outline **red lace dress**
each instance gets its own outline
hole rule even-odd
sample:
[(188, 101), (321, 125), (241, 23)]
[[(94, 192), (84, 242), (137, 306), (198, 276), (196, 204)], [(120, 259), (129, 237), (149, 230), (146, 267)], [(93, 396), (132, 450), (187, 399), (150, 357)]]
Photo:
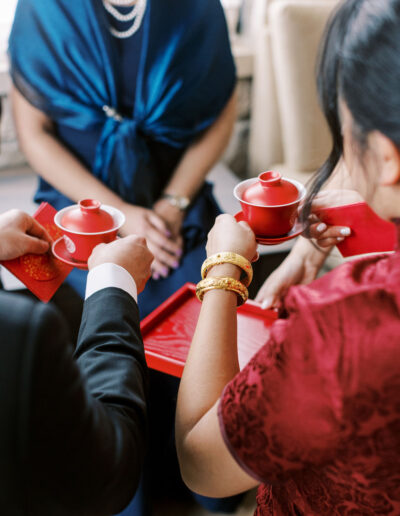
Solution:
[(219, 407), (220, 425), (225, 441), (233, 456), (243, 469), (262, 483), (258, 490), (256, 515), (322, 515), (359, 516), (400, 515), (400, 251), (394, 254), (349, 262), (309, 285), (291, 288), (285, 300), (286, 318), (278, 320), (272, 327), (270, 339), (243, 370), (225, 388)]

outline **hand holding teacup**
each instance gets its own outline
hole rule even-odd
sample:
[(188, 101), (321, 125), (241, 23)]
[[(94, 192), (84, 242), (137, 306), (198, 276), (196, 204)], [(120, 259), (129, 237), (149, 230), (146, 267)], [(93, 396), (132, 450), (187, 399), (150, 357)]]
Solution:
[(237, 222), (233, 216), (225, 214), (218, 216), (213, 227), (208, 234), (208, 239), (206, 249), (208, 257), (220, 252), (232, 252), (242, 256), (250, 261), (254, 261), (258, 258), (257, 248), (257, 244), (254, 233), (246, 222)]
[(150, 277), (151, 273), (151, 267), (154, 257), (148, 248), (144, 238), (136, 235), (131, 235), (126, 237), (116, 240), (108, 244), (101, 244), (95, 247), (88, 261), (88, 268), (90, 270), (99, 265), (106, 263), (113, 263), (127, 270), (134, 280), (139, 294), (143, 291), (147, 281)]

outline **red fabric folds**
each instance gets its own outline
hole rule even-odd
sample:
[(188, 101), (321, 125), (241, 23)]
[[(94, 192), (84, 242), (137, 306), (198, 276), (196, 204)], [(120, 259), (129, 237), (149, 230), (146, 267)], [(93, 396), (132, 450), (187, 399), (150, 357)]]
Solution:
[(291, 288), (285, 300), (285, 316), (273, 325), (270, 339), (243, 370), (226, 387), (220, 402), (220, 423), (224, 438), (233, 456), (244, 469), (262, 483), (258, 491), (256, 515), (363, 515), (368, 516), (400, 514), (400, 265), (400, 252), (394, 254), (366, 258), (347, 263), (309, 285)]

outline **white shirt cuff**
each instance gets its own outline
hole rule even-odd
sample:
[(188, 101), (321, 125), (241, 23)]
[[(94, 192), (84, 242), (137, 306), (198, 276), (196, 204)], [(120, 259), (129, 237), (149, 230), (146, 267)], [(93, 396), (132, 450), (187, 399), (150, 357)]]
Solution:
[(91, 270), (90, 270), (87, 278), (85, 299), (87, 299), (96, 292), (105, 288), (113, 287), (118, 288), (123, 290), (133, 297), (133, 298), (137, 303), (137, 287), (135, 281), (127, 270), (120, 266), (113, 263), (105, 263), (95, 267)]

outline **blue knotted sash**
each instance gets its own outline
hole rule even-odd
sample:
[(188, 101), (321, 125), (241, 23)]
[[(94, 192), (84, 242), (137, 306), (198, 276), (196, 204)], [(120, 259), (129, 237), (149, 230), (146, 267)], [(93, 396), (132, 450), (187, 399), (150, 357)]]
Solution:
[(100, 0), (19, 0), (9, 43), (9, 51), (12, 77), (15, 85), (29, 101), (56, 122), (81, 131), (89, 131), (94, 127), (101, 127), (101, 136), (96, 150), (92, 173), (130, 203), (151, 204), (151, 189), (156, 173), (145, 140), (150, 138), (177, 148), (185, 148), (216, 119), (232, 92), (235, 80), (235, 72), (223, 12), (219, 0), (149, 0), (143, 23), (143, 42), (140, 57), (133, 114), (130, 118), (119, 117), (118, 83), (118, 62), (104, 9)]

